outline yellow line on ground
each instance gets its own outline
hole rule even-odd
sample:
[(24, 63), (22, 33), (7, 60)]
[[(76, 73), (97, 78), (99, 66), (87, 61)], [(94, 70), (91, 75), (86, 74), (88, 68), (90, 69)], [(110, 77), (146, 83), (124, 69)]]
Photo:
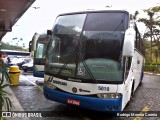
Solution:
[(146, 108), (145, 106), (141, 112), (145, 112), (144, 113), (149, 111), (149, 109), (147, 105)]
[(35, 83), (31, 81), (26, 79), (26, 80), (35, 86), (41, 91), (43, 92), (43, 88), (41, 87)]
[[(139, 114), (143, 114), (149, 111), (149, 107), (147, 105), (146, 108), (145, 106)], [(143, 116), (143, 115), (139, 117), (136, 117), (132, 120), (142, 120)]]
[(142, 117), (137, 117), (135, 118), (133, 119), (135, 120), (142, 120)]
[(87, 117), (83, 117), (82, 120), (91, 120), (91, 119)]

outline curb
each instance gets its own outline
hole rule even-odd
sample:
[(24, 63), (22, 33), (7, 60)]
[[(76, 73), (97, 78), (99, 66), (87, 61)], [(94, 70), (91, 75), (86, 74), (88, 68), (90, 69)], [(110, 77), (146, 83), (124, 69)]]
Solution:
[[(13, 92), (9, 86), (3, 89), (5, 90), (11, 94), (11, 96), (8, 96), (13, 104), (13, 108), (9, 111), (11, 112), (18, 111), (20, 112), (25, 110), (23, 108), (21, 105)], [(31, 120), (29, 118), (25, 118), (15, 117), (5, 117), (6, 120)]]

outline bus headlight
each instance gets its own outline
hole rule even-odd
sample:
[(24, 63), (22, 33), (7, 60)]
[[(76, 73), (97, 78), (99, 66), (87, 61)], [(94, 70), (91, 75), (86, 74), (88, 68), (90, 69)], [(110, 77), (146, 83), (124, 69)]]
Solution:
[(44, 81), (44, 85), (49, 88), (52, 89), (56, 89), (56, 86), (53, 85), (49, 82)]
[(96, 95), (100, 98), (113, 99), (117, 99), (123, 95), (120, 93), (100, 93)]

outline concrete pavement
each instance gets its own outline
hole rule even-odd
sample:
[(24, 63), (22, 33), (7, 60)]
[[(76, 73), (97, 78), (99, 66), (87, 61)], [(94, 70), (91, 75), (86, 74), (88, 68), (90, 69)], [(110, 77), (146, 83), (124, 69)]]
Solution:
[[(21, 105), (18, 100), (9, 86), (4, 89), (5, 90), (12, 95), (8, 97), (10, 98), (10, 99), (14, 106), (13, 107), (10, 112), (19, 111), (24, 111), (23, 107)], [(4, 119), (11, 120), (31, 120), (28, 118), (14, 117), (15, 118), (11, 117), (7, 117)], [(7, 111), (5, 110), (7, 109), (3, 108), (4, 111)]]
[[(23, 107), (21, 105), (13, 92), (9, 86), (8, 86), (3, 89), (12, 95), (8, 96), (13, 104), (13, 106), (10, 111), (12, 113), (14, 111), (24, 111)], [(5, 117), (6, 120), (31, 120), (28, 118), (22, 118), (18, 117), (12, 118), (14, 117)], [(7, 112), (7, 110), (4, 106), (2, 109), (4, 110), (1, 112)], [(2, 74), (0, 74), (0, 79), (2, 79)], [(5, 116), (5, 113), (1, 113), (4, 114)]]

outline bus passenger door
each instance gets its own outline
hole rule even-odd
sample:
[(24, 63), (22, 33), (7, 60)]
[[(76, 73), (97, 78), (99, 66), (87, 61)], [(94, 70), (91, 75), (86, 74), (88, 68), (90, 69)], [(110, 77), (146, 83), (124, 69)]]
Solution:
[(124, 95), (123, 93), (124, 100), (123, 98), (124, 102), (124, 106), (127, 104), (130, 99), (131, 91), (132, 84), (133, 74), (132, 75), (133, 71), (131, 67), (131, 63), (134, 61), (132, 61), (132, 57), (125, 57), (125, 66), (124, 79), (125, 79), (124, 82), (124, 87), (123, 91)]
[(135, 90), (137, 88), (139, 84), (141, 79), (141, 75), (142, 69), (143, 59), (142, 55), (137, 52), (139, 51), (135, 51), (135, 55), (134, 68), (135, 84)]

